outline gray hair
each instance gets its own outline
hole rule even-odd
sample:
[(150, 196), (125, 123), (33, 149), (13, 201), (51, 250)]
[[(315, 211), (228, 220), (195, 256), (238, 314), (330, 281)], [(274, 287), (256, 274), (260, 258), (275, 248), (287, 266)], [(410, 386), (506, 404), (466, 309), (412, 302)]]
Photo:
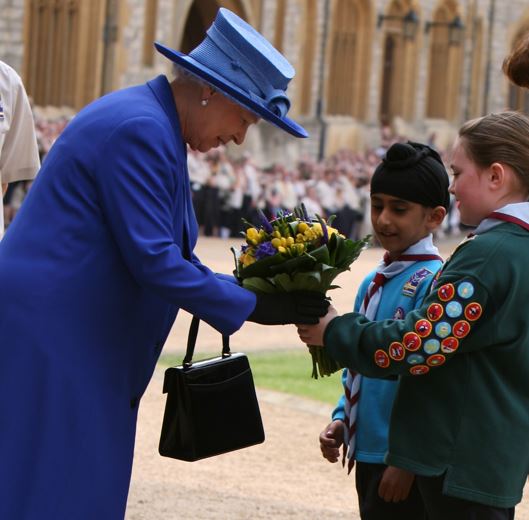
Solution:
[(174, 80), (178, 83), (193, 83), (199, 86), (203, 86), (207, 84), (189, 71), (173, 61), (172, 68), (173, 76)]

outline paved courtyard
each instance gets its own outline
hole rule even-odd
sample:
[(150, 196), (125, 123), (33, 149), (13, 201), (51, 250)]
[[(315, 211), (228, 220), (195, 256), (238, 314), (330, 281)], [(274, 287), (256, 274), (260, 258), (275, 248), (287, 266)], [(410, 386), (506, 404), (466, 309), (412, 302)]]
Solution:
[[(318, 444), (318, 434), (329, 421), (331, 406), (258, 388), (258, 394), (267, 440), (260, 445), (198, 462), (188, 463), (160, 457), (157, 448), (165, 400), (162, 394), (163, 368), (158, 368), (141, 403), (139, 417), (135, 458), (126, 520), (284, 520), (359, 519), (353, 477), (348, 477), (339, 464), (331, 465), (321, 457)], [(232, 350), (245, 352), (276, 349), (303, 349), (293, 327), (267, 327), (248, 323), (231, 338)], [(332, 292), (333, 302), (339, 312), (350, 311), (356, 289), (364, 276), (376, 265), (381, 253), (380, 249), (372, 249), (364, 252), (351, 271), (340, 276), (336, 282), (343, 288)], [(201, 238), (196, 252), (203, 262), (218, 272), (230, 272), (233, 268), (233, 260), (229, 248), (232, 244), (238, 245), (240, 241), (225, 241), (209, 238)], [(183, 312), (178, 318), (163, 352), (182, 354), (190, 318)], [(210, 353), (220, 348), (219, 334), (205, 324), (199, 334), (200, 352)], [(517, 507), (517, 520), (529, 520), (529, 498)], [(440, 247), (445, 258), (457, 241), (449, 240)], [(310, 377), (310, 362), (307, 354), (307, 377)]]

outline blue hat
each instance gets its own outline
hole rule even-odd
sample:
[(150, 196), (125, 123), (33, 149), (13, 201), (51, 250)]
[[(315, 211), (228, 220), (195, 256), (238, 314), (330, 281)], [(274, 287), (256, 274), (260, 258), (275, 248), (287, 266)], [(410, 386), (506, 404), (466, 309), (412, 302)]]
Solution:
[(187, 55), (155, 42), (156, 49), (169, 59), (213, 86), (241, 105), (278, 127), (297, 137), (308, 137), (305, 129), (286, 116), (290, 106), (290, 101), (286, 94), (287, 85), (296, 72), (283, 55), (278, 52), (260, 33), (232, 12), (225, 8), (220, 8), (213, 23), (207, 32), (205, 39)]

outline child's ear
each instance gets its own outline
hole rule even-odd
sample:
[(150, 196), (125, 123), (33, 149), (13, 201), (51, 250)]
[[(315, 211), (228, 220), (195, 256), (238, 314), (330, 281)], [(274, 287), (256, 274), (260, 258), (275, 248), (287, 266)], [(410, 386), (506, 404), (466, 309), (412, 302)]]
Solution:
[(493, 190), (496, 190), (502, 187), (505, 181), (506, 173), (504, 167), (501, 163), (496, 162), (490, 165), (488, 173), (488, 178), (490, 185)]
[(441, 225), (447, 213), (446, 207), (441, 206), (436, 207), (431, 209), (428, 218), (428, 224), (432, 232)]

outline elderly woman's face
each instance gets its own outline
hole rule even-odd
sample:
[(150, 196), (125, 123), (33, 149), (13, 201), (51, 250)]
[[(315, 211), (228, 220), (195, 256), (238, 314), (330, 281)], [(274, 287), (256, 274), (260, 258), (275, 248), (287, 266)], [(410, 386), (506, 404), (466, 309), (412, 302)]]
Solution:
[(197, 116), (187, 136), (187, 141), (192, 150), (197, 150), (201, 152), (205, 152), (220, 145), (224, 145), (232, 141), (239, 145), (243, 143), (249, 126), (258, 122), (259, 117), (216, 91), (209, 99), (206, 107), (197, 107)]

